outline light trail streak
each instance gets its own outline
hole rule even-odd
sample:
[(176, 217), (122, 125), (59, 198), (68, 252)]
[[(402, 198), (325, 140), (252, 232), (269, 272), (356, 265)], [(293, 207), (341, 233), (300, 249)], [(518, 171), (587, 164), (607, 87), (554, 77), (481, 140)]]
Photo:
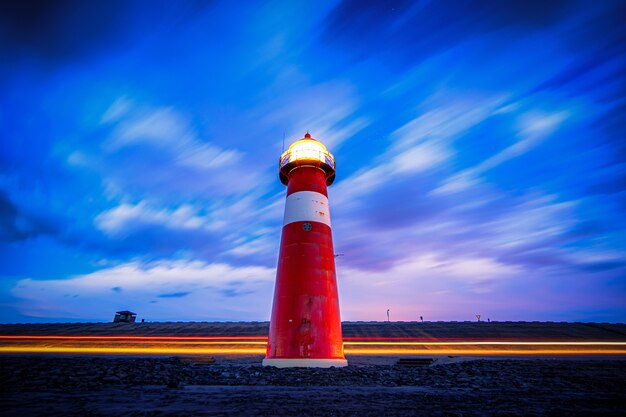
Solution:
[(0, 346), (0, 353), (69, 353), (92, 354), (132, 354), (164, 355), (177, 354), (192, 354), (196, 355), (207, 354), (260, 354), (265, 353), (265, 348), (232, 348), (208, 349), (196, 348), (174, 349), (176, 348), (163, 349), (152, 347), (56, 347), (19, 346), (13, 347), (8, 347)]
[[(186, 341), (166, 341), (156, 340), (149, 343), (151, 345), (157, 345), (161, 344), (166, 345), (263, 345), (263, 346), (267, 345), (267, 341), (196, 341), (192, 342)], [(136, 341), (128, 341), (129, 344), (136, 344)], [(120, 343), (124, 343), (123, 339)]]
[[(245, 348), (241, 347), (233, 348), (212, 348), (190, 347), (182, 348), (138, 347), (134, 346), (130, 347), (81, 347), (65, 346), (61, 347), (47, 346), (17, 346), (9, 347), (1, 346), (0, 353), (41, 353), (80, 354), (145, 355), (171, 355), (175, 354), (190, 355), (221, 354), (265, 354), (265, 348)], [(345, 353), (349, 355), (478, 355), (482, 356), (499, 355), (597, 355), (626, 355), (626, 350), (610, 349), (485, 349), (423, 349), (389, 348), (372, 349), (364, 348), (346, 348)]]
[(108, 335), (98, 336), (54, 335), (0, 335), (0, 339), (35, 339), (33, 340), (42, 339), (93, 340), (118, 340), (122, 339), (135, 340), (221, 340), (262, 340), (267, 341), (267, 336), (128, 336)]
[(485, 349), (401, 349), (385, 348), (387, 349), (345, 349), (345, 354), (360, 355), (455, 355), (475, 355), (486, 356), (497, 355), (501, 356), (510, 355), (595, 355), (599, 354), (622, 355), (626, 354), (626, 350), (606, 349), (582, 349), (578, 350), (558, 349), (529, 349), (525, 350), (519, 349), (495, 349), (493, 350)]
[[(184, 355), (229, 354), (241, 355), (265, 353), (267, 337), (261, 336), (131, 336), (109, 335), (83, 336), (45, 335), (0, 335), (0, 353), (96, 354), (113, 355)], [(412, 338), (375, 338), (367, 337), (361, 338), (351, 337), (344, 340), (345, 353), (349, 355), (540, 355), (626, 355), (626, 341), (596, 341), (536, 340), (509, 340), (502, 338), (491, 340)]]
[(464, 346), (467, 345), (502, 345), (525, 346), (546, 346), (550, 345), (559, 346), (585, 346), (596, 345), (619, 346), (626, 346), (626, 342), (596, 341), (591, 341), (579, 342), (573, 341), (569, 342), (559, 341), (466, 341), (462, 342), (450, 341), (442, 341), (432, 342), (428, 341), (422, 342), (372, 342), (351, 341), (347, 342), (344, 342), (344, 345), (375, 345), (379, 346), (392, 345), (396, 346), (399, 345), (429, 346), (452, 345)]

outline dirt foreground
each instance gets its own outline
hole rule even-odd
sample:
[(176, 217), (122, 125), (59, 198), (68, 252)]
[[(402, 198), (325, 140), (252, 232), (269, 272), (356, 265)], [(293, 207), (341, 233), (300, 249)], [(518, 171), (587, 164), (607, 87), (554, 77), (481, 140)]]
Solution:
[(431, 365), (415, 367), (398, 367), (392, 357), (383, 361), (353, 360), (354, 365), (338, 369), (279, 369), (260, 366), (260, 358), (235, 359), (219, 358), (211, 365), (198, 358), (118, 357), (0, 356), (0, 413), (4, 416), (185, 416), (207, 415), (218, 416), (247, 415), (271, 416), (292, 415), (343, 416), (459, 415), (468, 416), (588, 415), (609, 416), (625, 415), (626, 395), (623, 384), (626, 379), (626, 360), (602, 359), (486, 359), (439, 358)]

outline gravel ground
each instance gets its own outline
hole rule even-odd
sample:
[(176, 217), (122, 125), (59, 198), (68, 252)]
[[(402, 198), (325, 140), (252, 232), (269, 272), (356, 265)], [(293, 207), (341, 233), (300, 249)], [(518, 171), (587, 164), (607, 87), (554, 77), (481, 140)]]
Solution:
[(439, 361), (430, 366), (404, 367), (389, 365), (350, 366), (338, 369), (275, 369), (256, 364), (219, 361), (214, 364), (199, 363), (179, 358), (0, 356), (0, 414), (4, 416), (57, 415), (95, 416), (110, 415), (144, 416), (217, 415), (311, 415), (334, 416), (456, 415), (461, 416), (596, 415), (601, 416), (626, 415), (626, 391), (622, 388), (626, 377), (626, 360), (474, 360), (451, 362)]

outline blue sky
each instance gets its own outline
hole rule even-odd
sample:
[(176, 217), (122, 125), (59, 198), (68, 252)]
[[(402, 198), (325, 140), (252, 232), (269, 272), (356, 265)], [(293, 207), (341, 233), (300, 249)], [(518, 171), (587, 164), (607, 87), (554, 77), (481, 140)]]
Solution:
[(0, 313), (1, 322), (110, 321), (115, 310), (131, 309), (147, 320), (269, 320), (285, 193), (276, 166), (286, 136), (287, 145), (308, 131), (327, 145), (337, 160), (337, 180), (329, 191), (337, 264), (342, 320), (384, 320), (389, 308), (392, 320), (473, 320), (476, 313), (493, 320), (626, 321), (626, 24), (626, 1), (539, 1), (221, 2), (63, 1), (2, 3), (0, 15)]

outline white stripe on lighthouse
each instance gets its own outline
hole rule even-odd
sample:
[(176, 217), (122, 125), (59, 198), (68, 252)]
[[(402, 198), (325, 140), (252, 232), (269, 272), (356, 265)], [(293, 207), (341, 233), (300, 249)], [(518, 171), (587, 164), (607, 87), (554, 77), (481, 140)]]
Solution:
[(325, 195), (317, 192), (307, 191), (299, 191), (291, 194), (287, 196), (284, 217), (283, 226), (294, 222), (303, 221), (310, 221), (323, 223), (331, 227), (328, 199)]

